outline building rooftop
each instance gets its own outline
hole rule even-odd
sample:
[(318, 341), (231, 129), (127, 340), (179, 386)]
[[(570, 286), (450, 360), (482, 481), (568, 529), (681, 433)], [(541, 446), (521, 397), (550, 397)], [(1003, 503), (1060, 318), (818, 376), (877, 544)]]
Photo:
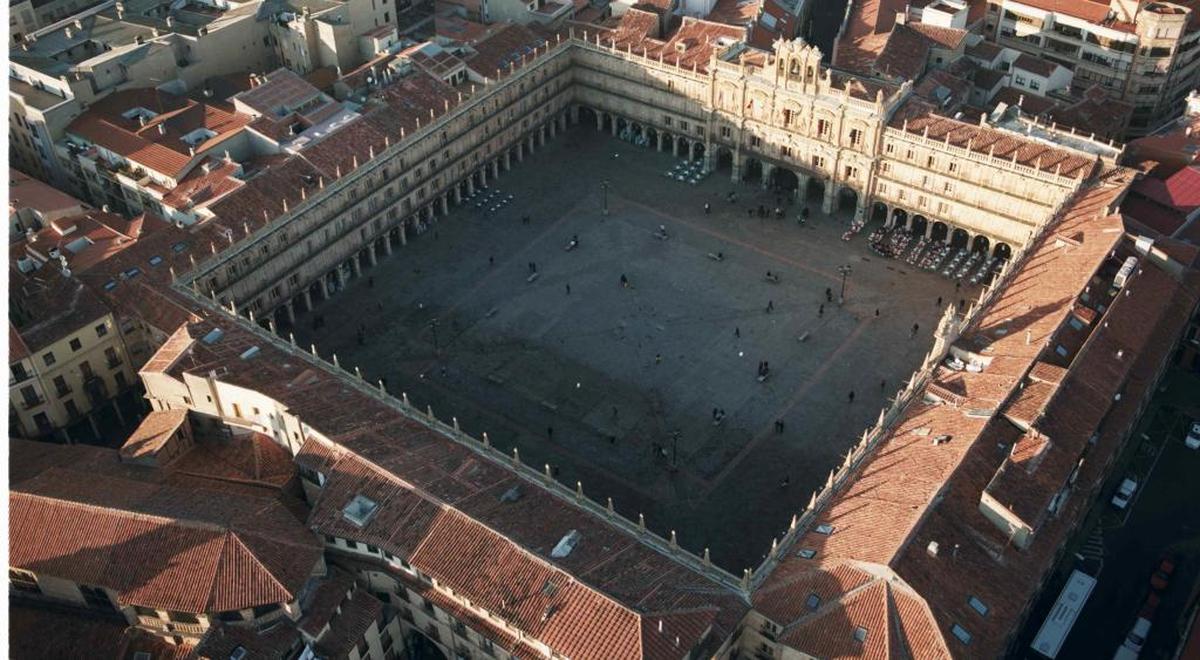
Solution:
[(114, 590), (122, 604), (193, 613), (229, 611), (292, 601), (322, 555), (319, 541), (277, 500), (211, 491), (198, 499), (190, 489), (77, 471), (71, 468), (51, 467), (37, 476), (16, 484), (10, 494), (10, 562), (12, 566)]

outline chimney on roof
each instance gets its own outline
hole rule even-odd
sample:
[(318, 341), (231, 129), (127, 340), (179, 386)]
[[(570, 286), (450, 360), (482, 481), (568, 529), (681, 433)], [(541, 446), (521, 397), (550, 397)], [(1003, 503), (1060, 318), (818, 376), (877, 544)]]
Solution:
[(895, 25), (906, 25), (907, 16), (906, 11), (904, 12), (896, 12)]
[(928, 554), (932, 557), (937, 557), (938, 553), (939, 545), (937, 541), (930, 541), (926, 549)]
[(74, 31), (73, 27), (69, 26), (64, 29), (64, 34), (67, 39), (72, 39), (74, 35)]

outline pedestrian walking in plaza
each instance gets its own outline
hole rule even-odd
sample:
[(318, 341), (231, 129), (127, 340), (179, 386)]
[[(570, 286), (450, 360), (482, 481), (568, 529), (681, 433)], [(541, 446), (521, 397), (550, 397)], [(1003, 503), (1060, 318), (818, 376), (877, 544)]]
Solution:
[(368, 280), (368, 284), (369, 288), (373, 288), (374, 286), (374, 278), (373, 276), (369, 276)]
[(828, 302), (832, 302), (832, 292), (831, 288), (826, 288), (825, 293), (827, 301)]
[(880, 389), (881, 391), (885, 390), (886, 386), (886, 379), (880, 381)]
[(910, 338), (915, 336), (918, 333), (919, 329), (919, 324), (915, 323), (914, 322), (912, 329), (911, 328)]
[(824, 305), (820, 303), (818, 313), (819, 318), (823, 317)]
[(784, 421), (781, 419), (775, 421), (775, 430), (777, 434), (782, 434), (784, 431)]
[(735, 338), (740, 338), (740, 327), (735, 327)]
[(565, 286), (566, 295), (570, 295), (571, 293), (571, 287), (568, 283)]
[(624, 288), (629, 288), (629, 280), (625, 274), (621, 274), (620, 279), (620, 285)]
[(876, 308), (874, 313), (875, 317), (879, 317), (880, 315), (880, 310), (877, 308)]
[(710, 204), (706, 202), (704, 205), (704, 208), (705, 214), (709, 214), (711, 209)]
[(553, 439), (553, 430), (552, 426), (547, 428), (547, 433), (548, 439), (552, 441)]
[(787, 488), (790, 484), (790, 475), (787, 475), (781, 480), (780, 485), (781, 489)]
[(848, 403), (853, 403), (855, 398), (855, 391), (851, 390), (848, 395)]
[(489, 266), (494, 266), (494, 256), (489, 256)]
[(943, 299), (940, 295), (936, 301), (936, 306), (939, 307), (942, 305)]
[(766, 312), (769, 313), (773, 312), (774, 309), (773, 300), (769, 300), (766, 308)]
[(959, 310), (961, 311), (965, 306), (965, 299), (960, 299), (958, 306)]
[(655, 359), (655, 364), (658, 365), (662, 363), (662, 358), (661, 354), (656, 354)]

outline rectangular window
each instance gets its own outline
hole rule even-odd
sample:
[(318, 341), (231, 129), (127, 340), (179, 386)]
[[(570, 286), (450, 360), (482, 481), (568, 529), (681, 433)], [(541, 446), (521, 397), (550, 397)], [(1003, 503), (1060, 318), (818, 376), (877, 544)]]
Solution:
[(988, 606), (975, 596), (970, 596), (968, 602), (971, 608), (978, 612), (982, 616), (986, 616), (989, 610)]
[(54, 377), (53, 382), (57, 394), (60, 396), (70, 393), (71, 389), (63, 376), (59, 375)]
[(972, 637), (970, 633), (964, 628), (958, 624), (954, 624), (951, 630), (953, 635), (961, 642), (965, 645), (970, 644)]
[(43, 355), (43, 359), (46, 366), (50, 366), (55, 365), (56, 359), (53, 352), (48, 352)]
[(107, 335), (108, 331), (107, 324), (103, 323), (95, 326), (95, 330), (97, 337), (103, 337)]

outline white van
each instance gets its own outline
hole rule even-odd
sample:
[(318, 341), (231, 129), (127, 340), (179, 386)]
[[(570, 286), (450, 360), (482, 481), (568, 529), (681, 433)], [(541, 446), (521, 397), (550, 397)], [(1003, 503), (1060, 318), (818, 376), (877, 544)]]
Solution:
[(1117, 508), (1122, 510), (1127, 507), (1139, 484), (1134, 479), (1125, 478), (1111, 500), (1112, 505)]
[(1140, 653), (1146, 641), (1146, 639), (1151, 627), (1151, 621), (1144, 617), (1139, 617), (1131, 630), (1128, 634), (1123, 646), (1136, 653)]

